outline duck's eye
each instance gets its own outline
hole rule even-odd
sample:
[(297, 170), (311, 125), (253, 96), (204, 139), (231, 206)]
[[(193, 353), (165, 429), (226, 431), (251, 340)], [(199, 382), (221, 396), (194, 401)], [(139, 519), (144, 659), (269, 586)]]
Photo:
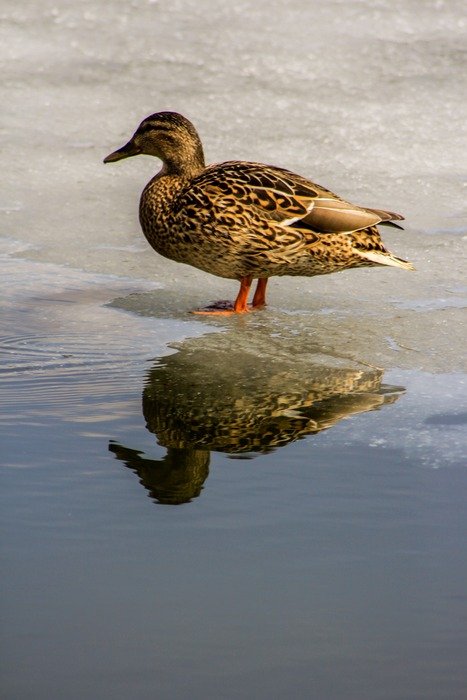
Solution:
[(156, 131), (154, 125), (147, 123), (149, 124), (143, 124), (138, 128), (137, 133), (140, 135), (147, 135), (147, 133), (152, 131)]
[(164, 131), (159, 131), (158, 133), (158, 137), (163, 139), (166, 140), (172, 141), (176, 140), (176, 138), (174, 134), (170, 132)]

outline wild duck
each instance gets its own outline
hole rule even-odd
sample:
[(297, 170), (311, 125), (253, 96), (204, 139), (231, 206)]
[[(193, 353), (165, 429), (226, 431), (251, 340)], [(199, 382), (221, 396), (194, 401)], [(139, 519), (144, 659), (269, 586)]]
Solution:
[[(172, 260), (188, 264), (217, 276), (239, 280), (241, 288), (233, 305), (215, 304), (197, 313), (240, 314), (266, 305), (266, 287), (269, 277), (277, 275), (314, 276), (356, 267), (391, 266), (412, 270), (412, 264), (395, 256), (384, 247), (377, 228), (378, 224), (393, 225), (404, 218), (399, 214), (384, 210), (355, 206), (326, 189), (286, 169), (254, 162), (232, 161), (206, 166), (201, 140), (193, 124), (179, 113), (159, 112), (144, 119), (127, 144), (105, 157), (104, 164), (140, 154), (156, 155), (162, 162), (162, 168), (145, 187), (141, 196), (139, 213), (143, 232), (150, 245), (160, 254)], [(259, 280), (250, 307), (247, 302), (253, 279)]]

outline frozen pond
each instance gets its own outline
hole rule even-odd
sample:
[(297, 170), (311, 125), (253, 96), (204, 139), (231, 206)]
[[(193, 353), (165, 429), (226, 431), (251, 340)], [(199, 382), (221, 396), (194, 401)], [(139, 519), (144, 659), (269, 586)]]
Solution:
[[(0, 430), (2, 469), (2, 696), (6, 700), (97, 699), (306, 698), (346, 700), (463, 700), (467, 692), (467, 569), (465, 345), (466, 135), (466, 15), (461, 0), (353, 0), (216, 3), (210, 0), (25, 1), (1, 3), (4, 180), (0, 203), (3, 222), (0, 255), (3, 286), (0, 343)], [(381, 230), (390, 250), (415, 264), (416, 273), (393, 270), (354, 270), (321, 278), (272, 280), (268, 309), (238, 319), (207, 319), (189, 315), (193, 307), (237, 293), (234, 284), (160, 258), (147, 247), (137, 223), (138, 195), (159, 164), (146, 156), (103, 167), (101, 158), (126, 140), (143, 117), (161, 109), (179, 110), (197, 125), (210, 162), (234, 158), (270, 162), (296, 170), (357, 203), (403, 212), (406, 231)]]

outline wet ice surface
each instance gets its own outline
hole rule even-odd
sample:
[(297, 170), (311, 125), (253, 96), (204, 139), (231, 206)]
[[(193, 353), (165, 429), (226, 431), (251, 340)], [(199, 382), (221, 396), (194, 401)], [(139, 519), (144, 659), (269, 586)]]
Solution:
[[(91, 1), (2, 3), (2, 89), (6, 166), (0, 204), (5, 237), (0, 248), (4, 300), (0, 344), (3, 569), (2, 688), (5, 698), (275, 698), (290, 697), (458, 699), (466, 697), (465, 497), (465, 258), (466, 214), (465, 15), (461, 1), (331, 2), (246, 3), (119, 1), (104, 5)], [(209, 161), (239, 158), (272, 162), (299, 171), (358, 203), (400, 211), (407, 216), (406, 232), (382, 230), (389, 249), (415, 263), (416, 273), (388, 270), (349, 271), (323, 278), (272, 280), (268, 309), (247, 318), (209, 321), (190, 316), (189, 309), (236, 293), (233, 284), (166, 261), (147, 250), (137, 222), (137, 199), (158, 163), (146, 157), (104, 167), (101, 158), (127, 140), (142, 117), (161, 109), (178, 109), (199, 127)]]

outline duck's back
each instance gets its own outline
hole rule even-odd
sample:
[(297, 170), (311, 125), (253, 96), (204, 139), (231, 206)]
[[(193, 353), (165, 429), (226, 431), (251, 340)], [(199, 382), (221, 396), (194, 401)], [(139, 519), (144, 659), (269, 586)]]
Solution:
[(172, 260), (189, 264), (219, 276), (239, 279), (246, 276), (265, 277), (276, 275), (317, 275), (351, 267), (381, 264), (395, 264), (386, 259), (389, 254), (381, 241), (376, 224), (386, 220), (403, 218), (396, 214), (354, 206), (331, 192), (287, 170), (257, 163), (231, 161), (209, 166), (190, 180), (178, 176), (161, 174), (149, 182), (141, 196), (140, 219), (145, 236), (156, 251)]

